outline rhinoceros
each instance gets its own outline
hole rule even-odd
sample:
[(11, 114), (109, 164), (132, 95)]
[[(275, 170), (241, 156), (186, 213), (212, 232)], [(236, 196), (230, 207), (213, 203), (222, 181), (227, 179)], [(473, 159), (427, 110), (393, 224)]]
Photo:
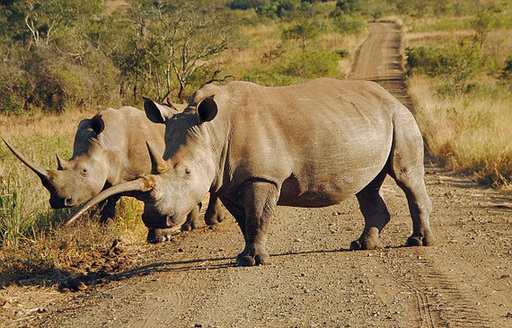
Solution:
[(150, 200), (153, 216), (145, 221), (146, 226), (154, 228), (166, 228), (177, 224), (209, 190), (217, 193), (225, 206), (237, 220), (245, 240), (245, 248), (237, 257), (237, 265), (250, 266), (268, 263), (269, 256), (265, 248), (269, 223), (276, 205), (307, 207), (322, 207), (336, 204), (355, 194), (366, 223), (359, 238), (349, 245), (353, 250), (382, 248), (379, 235), (391, 217), (379, 192), (386, 176), (390, 175), (406, 195), (412, 220), (412, 234), (405, 244), (411, 246), (425, 246), (433, 244), (435, 239), (430, 227), (429, 218), (432, 206), (424, 183), (424, 153), (422, 136), (413, 115), (392, 95), (376, 83), (364, 81), (340, 81), (323, 77), (303, 84), (279, 87), (266, 87), (246, 82), (231, 82), (224, 85), (205, 85), (195, 92), (184, 111), (176, 115), (150, 107), (145, 107), (148, 117), (154, 122), (166, 124), (166, 148), (159, 162), (160, 171), (109, 189), (89, 201), (76, 215), (111, 194), (134, 190), (144, 192)]
[[(15, 155), (38, 175), (46, 189), (50, 191), (50, 204), (52, 208), (59, 208), (76, 206), (88, 200), (105, 188), (135, 179), (141, 175), (151, 173), (152, 167), (152, 162), (146, 143), (150, 143), (155, 152), (164, 152), (164, 127), (153, 123), (147, 119), (144, 112), (135, 108), (126, 106), (119, 109), (104, 109), (92, 118), (83, 120), (79, 123), (74, 142), (73, 156), (68, 162), (57, 156), (57, 170), (46, 170), (32, 163), (23, 155), (4, 140), (6, 144)], [(215, 195), (212, 195), (205, 218), (208, 225), (216, 224), (221, 218), (220, 205)], [(101, 219), (102, 223), (115, 216), (115, 205), (120, 196), (114, 195), (108, 199), (101, 212)], [(163, 241), (170, 238), (170, 231), (165, 229), (148, 229), (148, 241), (153, 242)], [(189, 214), (183, 228), (188, 230), (200, 225), (198, 220), (199, 208), (196, 204)], [(181, 111), (175, 107), (161, 107), (173, 115)], [(138, 197), (136, 192), (127, 194)], [(148, 100), (154, 106), (162, 106)]]

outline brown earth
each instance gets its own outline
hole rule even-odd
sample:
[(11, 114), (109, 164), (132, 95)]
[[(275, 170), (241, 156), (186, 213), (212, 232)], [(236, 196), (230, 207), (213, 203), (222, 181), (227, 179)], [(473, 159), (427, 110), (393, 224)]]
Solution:
[[(355, 198), (336, 206), (318, 209), (279, 207), (271, 224), (268, 246), (272, 263), (265, 266), (245, 268), (234, 267), (235, 256), (243, 247), (242, 235), (232, 218), (215, 228), (184, 233), (169, 243), (154, 245), (143, 244), (123, 246), (123, 242), (103, 254), (104, 263), (130, 261), (129, 270), (122, 266), (116, 270), (70, 279), (64, 290), (75, 289), (79, 292), (44, 291), (35, 287), (10, 287), (7, 296), (0, 300), (0, 319), (5, 321), (1, 326), (73, 327), (435, 327), (512, 327), (512, 195), (485, 188), (437, 167), (426, 160), (426, 184), (434, 206), (431, 222), (438, 239), (436, 247), (402, 247), (411, 230), (411, 223), (404, 195), (391, 179), (386, 182), (382, 190), (393, 218), (381, 236), (386, 249), (372, 251), (348, 251), (348, 245), (362, 232), (363, 222)], [(369, 38), (361, 48), (351, 78), (376, 80), (392, 91), (411, 109), (412, 103), (406, 94), (402, 78), (399, 27), (390, 23), (372, 24)], [(16, 304), (17, 294), (33, 294), (32, 303)]]

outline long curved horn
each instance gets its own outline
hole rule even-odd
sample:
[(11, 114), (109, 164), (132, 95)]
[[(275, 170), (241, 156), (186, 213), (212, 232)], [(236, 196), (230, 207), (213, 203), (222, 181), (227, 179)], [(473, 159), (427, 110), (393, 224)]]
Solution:
[(150, 176), (145, 176), (134, 180), (119, 184), (104, 190), (92, 198), (88, 201), (78, 210), (70, 217), (65, 221), (64, 225), (69, 226), (73, 222), (86, 211), (93, 206), (101, 202), (114, 195), (132, 191), (140, 191), (145, 192), (149, 191), (154, 188), (155, 182), (154, 177)]
[(42, 168), (28, 160), (26, 157), (19, 152), (3, 138), (2, 139), (3, 141), (6, 145), (11, 151), (14, 155), (39, 176), (39, 178), (44, 181), (42, 182), (47, 182), (49, 179), (48, 171), (47, 170)]
[(156, 169), (157, 173), (160, 174), (165, 172), (169, 170), (169, 166), (167, 162), (160, 156), (156, 155), (156, 153), (154, 149), (150, 144), (150, 143), (146, 141), (146, 143), (149, 153), (151, 160), (152, 165), (152, 169)]

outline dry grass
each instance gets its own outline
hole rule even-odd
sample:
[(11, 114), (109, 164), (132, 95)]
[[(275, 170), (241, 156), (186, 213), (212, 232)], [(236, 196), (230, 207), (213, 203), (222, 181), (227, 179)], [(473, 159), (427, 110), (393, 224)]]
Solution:
[[(89, 257), (91, 250), (108, 247), (116, 238), (122, 237), (125, 243), (144, 242), (146, 233), (140, 218), (142, 207), (140, 202), (130, 199), (124, 199), (118, 207), (118, 219), (113, 225), (99, 226), (96, 218), (82, 220), (70, 228), (62, 228), (59, 223), (68, 216), (71, 210), (52, 210), (48, 204), (49, 194), (44, 188), (35, 174), (24, 165), (1, 142), (0, 152), (0, 196), (4, 206), (0, 210), (0, 254), (0, 286), (22, 279), (34, 274), (41, 274), (49, 277), (75, 271), (70, 267)], [(62, 157), (69, 158), (72, 152), (73, 137), (79, 120), (93, 116), (94, 112), (71, 111), (61, 114), (48, 114), (39, 112), (15, 116), (0, 116), (1, 136), (9, 141), (31, 160), (46, 168), (56, 168), (55, 152), (59, 152)], [(6, 225), (14, 226), (7, 234), (4, 229)], [(15, 196), (19, 198), (17, 202), (6, 202)]]
[[(469, 82), (475, 86), (472, 91), (461, 94), (440, 96), (438, 91), (445, 81), (442, 77), (430, 78), (420, 75), (414, 75), (408, 80), (409, 90), (417, 105), (417, 118), (428, 145), (429, 151), (443, 163), (457, 171), (467, 173), (481, 182), (510, 189), (512, 181), (512, 128), (512, 92), (510, 85), (502, 84), (496, 79), (506, 60), (512, 51), (512, 30), (500, 28), (490, 31), (486, 37), (481, 49), (486, 59), (482, 72)], [(474, 30), (454, 30), (444, 31), (407, 33), (404, 41), (407, 47), (429, 45), (441, 46), (456, 42), (473, 42)]]
[(512, 128), (512, 95), (510, 91), (504, 90), (474, 95), (464, 95), (456, 97), (444, 98), (435, 95), (439, 80), (422, 76), (414, 76), (409, 79), (409, 90), (416, 103), (416, 117), (427, 143), (429, 152), (447, 166), (457, 171), (469, 174), (481, 182), (510, 189), (512, 173)]

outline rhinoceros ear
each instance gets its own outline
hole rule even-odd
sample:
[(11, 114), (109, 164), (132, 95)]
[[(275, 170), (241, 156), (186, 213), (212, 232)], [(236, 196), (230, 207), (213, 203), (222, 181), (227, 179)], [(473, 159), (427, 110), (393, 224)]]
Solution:
[(198, 114), (198, 119), (199, 123), (207, 122), (213, 120), (217, 114), (218, 110), (217, 105), (214, 99), (213, 100), (214, 96), (210, 96), (202, 100), (198, 106), (197, 112)]
[(103, 120), (100, 116), (96, 116), (92, 118), (90, 123), (90, 127), (98, 136), (104, 129), (105, 125)]
[(163, 106), (146, 97), (143, 97), (144, 101), (144, 108), (147, 116), (149, 120), (155, 123), (165, 123), (167, 119), (168, 119), (173, 116), (173, 113)]
[(77, 129), (77, 132), (84, 129), (88, 128), (90, 125), (91, 120), (89, 119), (85, 119), (81, 121), (80, 120), (80, 124), (79, 122)]

